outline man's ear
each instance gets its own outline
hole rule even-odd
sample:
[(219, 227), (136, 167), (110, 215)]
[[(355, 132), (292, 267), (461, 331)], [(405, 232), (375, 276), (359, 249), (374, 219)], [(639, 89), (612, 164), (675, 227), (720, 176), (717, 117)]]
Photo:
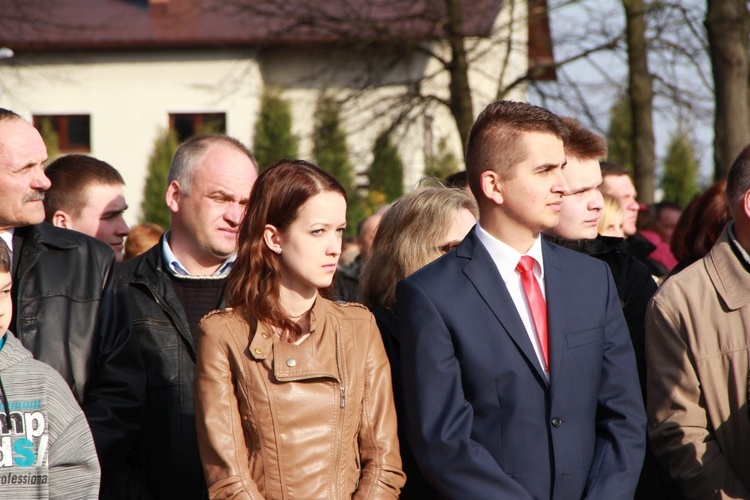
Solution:
[(169, 209), (172, 213), (177, 213), (179, 210), (179, 206), (180, 202), (184, 196), (184, 193), (178, 181), (174, 179), (169, 185), (166, 192), (165, 197), (166, 204)]
[(750, 190), (749, 190), (744, 193), (744, 194), (742, 198), (742, 209), (745, 216), (746, 217), (750, 219)]
[(272, 252), (276, 253), (280, 253), (279, 251), (282, 247), (282, 236), (280, 231), (274, 226), (270, 224), (267, 224), (264, 229), (263, 237), (265, 243)]
[(68, 229), (70, 228), (71, 220), (70, 216), (65, 212), (61, 210), (57, 210), (52, 217), (51, 223), (55, 226)]
[(483, 197), (495, 204), (499, 205), (503, 203), (503, 194), (504, 184), (499, 174), (491, 170), (485, 170), (480, 176), (480, 187)]

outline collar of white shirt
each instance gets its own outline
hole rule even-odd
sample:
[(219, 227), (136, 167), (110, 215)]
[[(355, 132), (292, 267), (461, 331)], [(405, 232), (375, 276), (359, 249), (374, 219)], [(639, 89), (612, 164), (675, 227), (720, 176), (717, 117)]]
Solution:
[[(479, 221), (476, 226), (476, 233), (478, 238), (488, 251), (506, 285), (517, 282), (517, 278), (515, 273), (516, 267), (522, 255), (528, 255), (534, 258), (535, 262), (534, 269), (534, 273), (537, 280), (544, 280), (544, 275), (543, 256), (541, 242), (541, 235), (538, 235), (531, 247), (525, 254), (521, 254), (510, 246), (488, 233), (481, 225)], [(542, 293), (546, 296), (546, 292), (542, 286)]]

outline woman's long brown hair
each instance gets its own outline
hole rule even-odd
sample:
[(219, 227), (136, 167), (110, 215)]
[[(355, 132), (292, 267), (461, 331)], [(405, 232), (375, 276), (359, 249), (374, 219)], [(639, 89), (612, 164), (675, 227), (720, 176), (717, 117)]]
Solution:
[(264, 171), (255, 182), (239, 232), (237, 258), (227, 278), (226, 291), (228, 305), (235, 308), (249, 320), (253, 318), (284, 331), (299, 335), (301, 329), (287, 314), (280, 304), (280, 288), (281, 256), (272, 251), (266, 244), (263, 237), (265, 227), (268, 223), (284, 234), (297, 217), (301, 206), (314, 195), (325, 192), (338, 192), (346, 199), (346, 192), (337, 180), (313, 164), (300, 160), (281, 160)]

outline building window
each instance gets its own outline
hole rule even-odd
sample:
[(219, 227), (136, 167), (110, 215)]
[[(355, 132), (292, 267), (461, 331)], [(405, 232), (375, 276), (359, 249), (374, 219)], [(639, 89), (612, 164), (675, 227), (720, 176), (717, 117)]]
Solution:
[(175, 113), (169, 115), (169, 122), (170, 130), (175, 132), (179, 141), (182, 142), (194, 135), (203, 134), (226, 134), (226, 118), (225, 113)]
[(91, 151), (90, 128), (90, 115), (33, 115), (33, 124), (37, 128), (47, 144), (48, 148), (53, 147), (55, 142), (59, 151), (65, 153), (87, 153)]

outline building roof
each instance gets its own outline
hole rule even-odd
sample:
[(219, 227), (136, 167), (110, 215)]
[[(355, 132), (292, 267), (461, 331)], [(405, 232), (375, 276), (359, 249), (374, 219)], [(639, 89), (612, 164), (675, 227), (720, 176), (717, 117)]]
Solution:
[[(308, 43), (337, 43), (377, 41), (384, 42), (429, 40), (444, 36), (446, 28), (446, 2), (442, 0), (21, 0), (0, 0), (0, 46), (6, 45), (17, 51), (32, 50), (186, 48), (217, 47), (244, 47)], [(463, 33), (467, 36), (488, 36), (503, 2), (498, 0), (460, 0), (463, 5)]]

